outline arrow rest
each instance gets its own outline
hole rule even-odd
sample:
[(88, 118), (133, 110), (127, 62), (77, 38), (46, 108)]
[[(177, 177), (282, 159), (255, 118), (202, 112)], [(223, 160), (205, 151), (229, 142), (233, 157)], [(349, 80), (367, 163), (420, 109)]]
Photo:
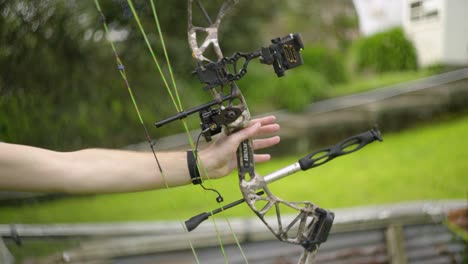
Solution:
[(212, 140), (212, 136), (216, 135), (222, 131), (222, 127), (235, 121), (242, 113), (240, 109), (233, 107), (227, 107), (222, 110), (218, 109), (214, 109), (210, 107), (203, 110), (199, 112), (201, 123), (200, 121), (201, 130), (206, 142), (210, 142)]

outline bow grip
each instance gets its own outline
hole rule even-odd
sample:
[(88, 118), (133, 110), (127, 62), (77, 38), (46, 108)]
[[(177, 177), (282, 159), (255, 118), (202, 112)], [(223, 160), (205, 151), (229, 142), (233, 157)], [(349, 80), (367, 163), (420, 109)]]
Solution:
[(368, 144), (376, 140), (383, 141), (381, 133), (376, 127), (370, 130), (356, 135), (348, 138), (340, 142), (335, 145), (318, 150), (304, 157), (298, 161), (302, 170), (307, 170), (311, 168), (319, 166), (335, 158), (336, 157), (352, 153), (362, 148)]

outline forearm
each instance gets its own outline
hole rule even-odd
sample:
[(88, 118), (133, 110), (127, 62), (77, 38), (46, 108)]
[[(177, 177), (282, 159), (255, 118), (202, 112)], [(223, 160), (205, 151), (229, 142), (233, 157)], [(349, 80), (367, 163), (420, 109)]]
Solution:
[(50, 192), (85, 193), (102, 193), (134, 191), (163, 188), (167, 185), (171, 187), (191, 183), (186, 164), (186, 152), (171, 152), (157, 153), (164, 174), (161, 174), (152, 153), (147, 153), (102, 149), (88, 149), (72, 152), (58, 152), (26, 146), (1, 143), (0, 156), (0, 189), (7, 190)]
[(152, 153), (101, 149), (87, 149), (65, 154), (70, 171), (65, 182), (69, 183), (64, 187), (66, 192), (90, 193), (123, 192), (138, 191), (178, 186), (190, 183), (185, 152), (163, 152), (157, 153), (157, 157), (163, 173), (161, 173)]

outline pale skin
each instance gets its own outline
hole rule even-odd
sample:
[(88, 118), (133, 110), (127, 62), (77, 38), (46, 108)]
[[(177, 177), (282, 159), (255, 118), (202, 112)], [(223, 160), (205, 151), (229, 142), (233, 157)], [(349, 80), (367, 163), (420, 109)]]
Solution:
[[(178, 186), (191, 183), (187, 165), (186, 152), (157, 152), (157, 156), (163, 170), (164, 176), (160, 173), (152, 153), (105, 149), (86, 149), (70, 152), (58, 152), (29, 146), (5, 143), (0, 143), (0, 190), (38, 192), (89, 193), (107, 193), (141, 191), (161, 188)], [(253, 146), (255, 150), (266, 148), (278, 144), (281, 139), (277, 136), (271, 136), (281, 128), (276, 123), (274, 115), (252, 120), (250, 126), (229, 136), (221, 135), (204, 149), (199, 151), (198, 158), (204, 169), (200, 169), (203, 179), (216, 179), (224, 176), (236, 168), (236, 160), (235, 153), (238, 146), (245, 139), (261, 136), (266, 138), (253, 140)], [(269, 154), (254, 154), (255, 162), (265, 162), (271, 159)]]

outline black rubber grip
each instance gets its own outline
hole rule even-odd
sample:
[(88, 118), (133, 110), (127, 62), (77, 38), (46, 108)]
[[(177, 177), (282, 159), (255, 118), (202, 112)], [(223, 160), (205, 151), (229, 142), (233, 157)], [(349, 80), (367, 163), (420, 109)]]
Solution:
[(188, 219), (190, 220), (185, 221), (185, 225), (187, 229), (189, 232), (193, 230), (200, 224), (204, 221), (208, 219), (211, 215), (210, 213), (206, 212), (205, 212)]
[(327, 147), (316, 151), (310, 154), (299, 160), (299, 163), (302, 170), (307, 170), (311, 168), (319, 166), (339, 156), (340, 156), (352, 153), (362, 148), (368, 144), (376, 140), (382, 141), (381, 132), (375, 128), (370, 130), (348, 138), (340, 142), (333, 146)]

